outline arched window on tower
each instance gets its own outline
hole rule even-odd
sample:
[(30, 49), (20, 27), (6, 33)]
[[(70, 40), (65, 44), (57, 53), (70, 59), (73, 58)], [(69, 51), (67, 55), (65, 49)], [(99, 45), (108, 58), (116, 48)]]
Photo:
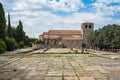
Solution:
[(86, 28), (89, 26), (85, 25), (85, 29)]
[(91, 28), (91, 25), (89, 25), (89, 28)]

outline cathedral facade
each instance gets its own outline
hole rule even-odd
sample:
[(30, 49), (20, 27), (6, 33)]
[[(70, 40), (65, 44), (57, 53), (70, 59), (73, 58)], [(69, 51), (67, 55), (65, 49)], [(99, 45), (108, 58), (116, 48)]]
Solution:
[(45, 42), (44, 45), (45, 43), (46, 47), (52, 47), (56, 48), (59, 47), (74, 48), (89, 47), (89, 44), (87, 40), (87, 36), (94, 30), (94, 23), (89, 22), (85, 22), (81, 24), (81, 30), (50, 30), (47, 32), (42, 32), (44, 33), (40, 35), (39, 38)]

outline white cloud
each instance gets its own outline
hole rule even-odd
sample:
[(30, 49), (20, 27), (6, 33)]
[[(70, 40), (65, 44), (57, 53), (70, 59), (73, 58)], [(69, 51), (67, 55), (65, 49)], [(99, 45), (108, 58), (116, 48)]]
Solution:
[(81, 0), (60, 0), (60, 2), (55, 1), (57, 0), (51, 0), (53, 1), (49, 1), (49, 5), (52, 9), (57, 10), (66, 11), (64, 12), (76, 11), (80, 8), (83, 7), (84, 4), (83, 4)]
[(18, 10), (31, 9), (40, 8), (44, 8), (45, 7), (50, 8), (54, 10), (60, 10), (65, 12), (69, 12), (72, 11), (72, 12), (76, 11), (80, 8), (83, 7), (84, 4), (83, 4), (81, 0), (60, 0), (60, 2), (58, 2), (55, 0), (50, 1), (52, 0), (21, 0), (19, 1), (15, 1), (13, 4), (13, 10)]
[[(90, 21), (95, 23), (95, 29), (102, 27), (107, 24), (114, 23), (119, 24), (120, 22), (120, 20), (118, 19), (113, 19), (109, 17), (106, 17), (106, 15), (114, 15), (115, 12), (113, 11), (119, 11), (120, 9), (120, 7), (116, 6), (112, 6), (108, 7), (104, 1), (104, 0), (97, 0), (93, 5), (95, 9), (95, 12), (77, 12), (77, 11), (80, 7), (84, 7), (84, 4), (80, 1), (82, 0), (60, 0), (60, 2), (56, 2), (56, 0), (51, 0), (53, 1), (47, 0), (16, 0), (18, 1), (14, 1), (13, 4), (11, 4), (8, 6), (14, 10), (11, 13), (11, 18), (12, 24), (13, 26), (17, 26), (19, 18), (21, 20), (22, 20), (25, 32), (31, 37), (38, 37), (42, 32), (47, 31), (51, 29), (77, 29), (79, 30), (81, 26), (81, 23), (86, 21)], [(54, 14), (49, 11), (41, 10), (41, 9), (45, 7), (47, 7), (57, 11), (59, 10), (67, 12), (71, 12), (72, 11), (73, 13), (69, 15), (65, 16), (61, 16), (57, 15)], [(38, 9), (39, 10), (34, 10), (34, 9)], [(7, 14), (6, 12), (6, 16), (7, 18)]]
[(4, 1), (0, 0), (1, 3), (4, 3), (2, 2)]
[(120, 3), (120, 0), (98, 0), (95, 2), (106, 3), (108, 4), (113, 2), (116, 3)]
[(39, 9), (47, 5), (47, 0), (17, 0), (19, 1), (14, 1), (14, 3), (12, 5), (13, 10), (24, 10), (27, 9), (25, 10), (32, 9)]
[[(116, 23), (120, 22), (120, 20), (117, 20), (117, 18), (114, 22), (112, 18), (108, 18), (104, 17), (104, 15), (100, 13), (77, 13), (79, 12), (74, 13), (71, 15), (66, 16), (64, 17), (55, 15), (49, 12), (45, 11), (36, 11), (33, 13), (31, 11), (24, 11), (24, 13), (20, 12), (15, 12), (11, 13), (12, 18), (11, 22), (12, 20), (12, 23), (16, 23), (14, 25), (16, 26), (18, 22), (19, 18), (20, 19), (23, 21), (24, 29), (27, 34), (28, 35), (32, 37), (38, 37), (38, 35), (40, 35), (43, 31), (47, 31), (53, 29), (77, 29), (79, 30), (81, 26), (81, 23), (86, 21), (90, 21), (95, 23), (95, 29), (99, 28), (100, 27), (104, 27), (102, 26), (108, 23), (109, 24)], [(29, 16), (31, 12), (32, 14), (31, 14), (32, 18), (29, 17)]]
[(120, 0), (97, 0), (93, 5), (97, 12), (98, 10), (100, 13), (100, 11), (106, 16), (110, 15), (113, 16), (118, 12), (120, 12), (120, 5), (112, 5), (112, 3), (120, 3)]

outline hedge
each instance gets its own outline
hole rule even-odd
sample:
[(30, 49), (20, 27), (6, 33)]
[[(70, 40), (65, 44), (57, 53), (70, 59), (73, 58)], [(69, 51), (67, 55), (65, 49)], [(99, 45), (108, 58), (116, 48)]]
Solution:
[(4, 53), (6, 50), (6, 45), (4, 41), (0, 40), (0, 53)]

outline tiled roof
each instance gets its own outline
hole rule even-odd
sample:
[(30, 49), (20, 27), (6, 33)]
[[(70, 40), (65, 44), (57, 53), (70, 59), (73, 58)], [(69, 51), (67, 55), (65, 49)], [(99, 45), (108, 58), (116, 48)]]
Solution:
[(59, 36), (49, 35), (43, 35), (43, 38), (46, 39), (56, 39), (61, 38)]
[(61, 39), (66, 40), (83, 40), (81, 38), (77, 38), (71, 37), (64, 37)]
[(50, 34), (49, 39), (56, 39), (61, 38), (59, 36), (55, 36), (51, 35)]
[(48, 32), (43, 32), (43, 35), (48, 35)]
[(81, 24), (91, 23), (93, 22), (85, 21), (87, 22), (85, 22)]
[(81, 34), (81, 30), (49, 30), (49, 34)]

